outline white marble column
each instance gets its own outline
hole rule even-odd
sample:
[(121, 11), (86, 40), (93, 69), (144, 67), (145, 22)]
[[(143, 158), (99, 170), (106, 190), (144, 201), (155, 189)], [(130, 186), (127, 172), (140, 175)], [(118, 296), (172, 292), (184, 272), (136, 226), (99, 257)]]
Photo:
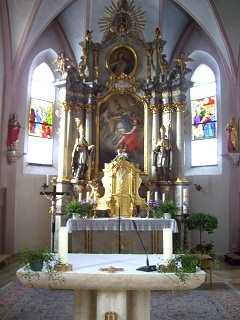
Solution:
[(151, 178), (157, 178), (157, 174), (155, 166), (153, 166), (153, 151), (152, 151), (155, 147), (157, 143), (157, 141), (160, 135), (159, 128), (159, 113), (153, 113), (152, 118), (152, 144), (150, 153), (151, 169)]
[[(117, 313), (120, 320), (127, 319), (127, 292), (124, 290), (98, 290), (97, 293), (97, 315), (96, 320), (103, 320), (106, 312), (115, 312)], [(137, 318), (132, 318), (135, 319), (139, 319)], [(91, 319), (93, 318), (88, 318)]]
[(176, 159), (176, 173), (177, 179), (181, 180), (181, 182), (184, 178), (184, 134), (183, 117), (183, 113), (182, 111), (178, 111), (176, 114), (176, 150), (177, 154)]
[(63, 177), (65, 172), (64, 167), (65, 148), (66, 129), (66, 112), (65, 107), (62, 103), (61, 108), (60, 129), (59, 136), (59, 142), (58, 161), (58, 180), (62, 180), (62, 176)]
[[(88, 110), (86, 114), (85, 132), (85, 137), (89, 145), (92, 145), (92, 128), (93, 124), (92, 117), (92, 111), (90, 111)], [(88, 160), (88, 169), (86, 173), (87, 180), (90, 180), (91, 178), (91, 173), (92, 169), (91, 164), (92, 163), (91, 158), (92, 160), (91, 154)]]

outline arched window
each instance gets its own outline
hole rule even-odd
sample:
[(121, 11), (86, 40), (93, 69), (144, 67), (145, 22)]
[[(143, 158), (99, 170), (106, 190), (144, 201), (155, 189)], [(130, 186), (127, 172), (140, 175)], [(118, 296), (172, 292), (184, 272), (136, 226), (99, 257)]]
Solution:
[(52, 133), (53, 105), (55, 98), (55, 89), (53, 85), (54, 78), (53, 74), (51, 70), (46, 63), (41, 63), (33, 72), (31, 87), (31, 99), (29, 113), (28, 142), (28, 164), (48, 165), (52, 165), (53, 159), (53, 137)]
[(216, 94), (216, 83), (215, 76), (211, 69), (207, 66), (202, 64), (195, 71), (191, 79), (194, 83), (194, 85), (190, 90), (190, 91), (192, 122), (191, 165), (192, 167), (201, 166), (217, 165), (217, 117)]

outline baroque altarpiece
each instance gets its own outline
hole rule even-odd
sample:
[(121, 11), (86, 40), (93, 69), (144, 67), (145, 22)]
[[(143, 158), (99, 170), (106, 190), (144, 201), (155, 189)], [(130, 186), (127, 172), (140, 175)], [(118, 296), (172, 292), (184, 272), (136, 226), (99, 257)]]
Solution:
[[(104, 211), (110, 216), (118, 215), (120, 207), (121, 216), (133, 216), (146, 209), (147, 190), (161, 199), (163, 193), (175, 202), (179, 208), (179, 217), (183, 214), (182, 190), (189, 185), (184, 176), (184, 116), (186, 105), (186, 93), (193, 84), (184, 77), (190, 71), (185, 64), (192, 59), (183, 53), (175, 59), (171, 67), (164, 52), (165, 40), (163, 40), (159, 28), (154, 29), (152, 41), (144, 42), (141, 32), (146, 22), (141, 8), (136, 8), (132, 1), (130, 5), (125, 1), (120, 1), (116, 4), (112, 3), (107, 9), (107, 16), (102, 18), (99, 23), (103, 36), (101, 43), (93, 42), (94, 32), (87, 30), (85, 39), (80, 43), (83, 53), (77, 69), (63, 59), (59, 59), (59, 72), (62, 78), (54, 82), (59, 92), (59, 109), (60, 126), (58, 184), (58, 191), (70, 191), (73, 198), (85, 198), (90, 186), (94, 184), (97, 188), (97, 211), (100, 215)], [(81, 138), (81, 134), (88, 149), (86, 160), (82, 173), (74, 169), (81, 161), (77, 157), (75, 144)], [(165, 151), (164, 161), (158, 159), (159, 153)]]

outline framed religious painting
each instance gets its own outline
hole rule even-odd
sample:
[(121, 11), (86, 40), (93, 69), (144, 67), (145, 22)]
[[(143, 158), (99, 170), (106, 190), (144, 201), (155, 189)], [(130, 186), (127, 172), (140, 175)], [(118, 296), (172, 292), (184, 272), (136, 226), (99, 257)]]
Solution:
[(112, 93), (107, 96), (101, 101), (99, 103), (97, 107), (97, 126), (96, 149), (96, 173), (100, 173), (104, 167), (104, 163), (110, 163), (116, 156), (119, 149), (124, 149), (132, 162), (139, 164), (139, 168), (143, 174), (147, 172), (147, 158), (146, 149), (148, 135), (147, 134), (147, 106), (135, 93), (126, 93), (122, 94), (118, 93)]
[(137, 55), (133, 48), (129, 46), (121, 44), (116, 46), (111, 49), (107, 58), (107, 61), (106, 66), (109, 72), (114, 75), (118, 77), (122, 74), (129, 75), (131, 76), (135, 74), (137, 67)]

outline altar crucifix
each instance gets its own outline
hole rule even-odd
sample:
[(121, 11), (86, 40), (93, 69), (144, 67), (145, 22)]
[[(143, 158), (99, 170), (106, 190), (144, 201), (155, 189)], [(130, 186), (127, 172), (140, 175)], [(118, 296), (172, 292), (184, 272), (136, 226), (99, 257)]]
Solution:
[(51, 248), (52, 252), (54, 252), (54, 243), (56, 223), (56, 212), (57, 210), (56, 205), (57, 201), (62, 199), (65, 195), (69, 195), (71, 193), (67, 192), (57, 192), (56, 189), (57, 181), (57, 177), (53, 177), (52, 179), (53, 187), (53, 191), (49, 192), (40, 192), (40, 195), (44, 195), (47, 199), (51, 201), (51, 205), (49, 213), (51, 214), (51, 224), (52, 228), (51, 229), (52, 233), (52, 237)]

